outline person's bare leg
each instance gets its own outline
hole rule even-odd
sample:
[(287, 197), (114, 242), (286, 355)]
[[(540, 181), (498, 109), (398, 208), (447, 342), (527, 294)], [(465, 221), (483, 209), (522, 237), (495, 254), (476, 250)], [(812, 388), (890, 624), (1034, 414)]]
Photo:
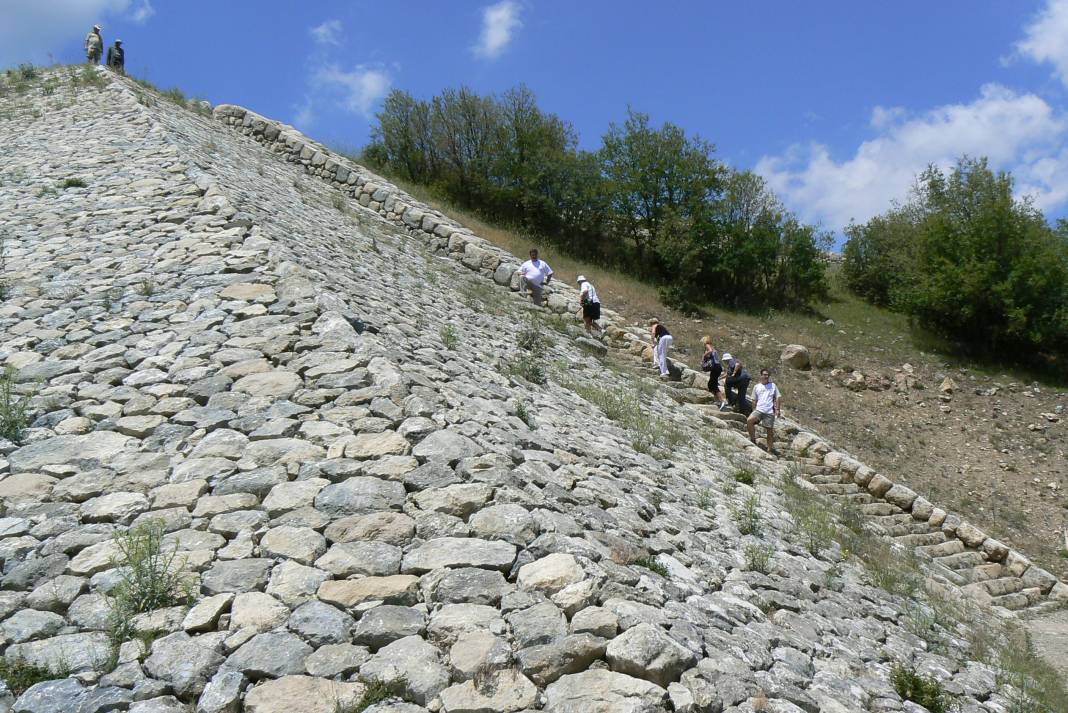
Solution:
[(754, 411), (747, 419), (746, 423), (749, 439), (752, 443), (756, 444), (755, 432), (756, 422), (756, 418), (753, 416), (758, 412)]
[(767, 428), (767, 446), (769, 453), (773, 451), (774, 433), (774, 428)]

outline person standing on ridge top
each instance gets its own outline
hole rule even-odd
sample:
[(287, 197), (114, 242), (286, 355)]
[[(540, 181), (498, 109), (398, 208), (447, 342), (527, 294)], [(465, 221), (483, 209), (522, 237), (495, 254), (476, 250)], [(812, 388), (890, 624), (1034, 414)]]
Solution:
[(103, 41), (100, 33), (102, 28), (97, 24), (90, 30), (85, 39), (84, 46), (88, 64), (95, 64), (99, 63), (103, 48)]
[(760, 371), (760, 382), (754, 389), (754, 408), (747, 420), (747, 428), (750, 441), (756, 446), (755, 428), (757, 424), (765, 426), (767, 437), (767, 452), (776, 454), (773, 447), (775, 419), (781, 415), (781, 394), (774, 383), (771, 382), (769, 370), (765, 368)]
[(653, 358), (654, 367), (658, 368), (660, 372), (660, 378), (666, 380), (670, 378), (670, 373), (667, 354), (669, 349), (673, 343), (673, 338), (667, 328), (660, 323), (658, 319), (654, 318), (649, 320), (650, 332), (654, 341)]
[(533, 304), (539, 306), (543, 303), (543, 289), (551, 280), (553, 271), (547, 263), (538, 259), (538, 249), (530, 249), (530, 259), (522, 264), (517, 271), (521, 276), (522, 289), (529, 290)]
[(124, 74), (124, 49), (121, 47), (122, 41), (117, 39), (112, 47), (109, 47), (106, 57), (106, 66), (120, 74)]
[(584, 321), (587, 334), (591, 334), (591, 327), (595, 327), (599, 333), (603, 330), (596, 320), (600, 319), (600, 309), (601, 307), (595, 287), (582, 275), (578, 275), (577, 280), (580, 287), (580, 303), (582, 306), (582, 316)]

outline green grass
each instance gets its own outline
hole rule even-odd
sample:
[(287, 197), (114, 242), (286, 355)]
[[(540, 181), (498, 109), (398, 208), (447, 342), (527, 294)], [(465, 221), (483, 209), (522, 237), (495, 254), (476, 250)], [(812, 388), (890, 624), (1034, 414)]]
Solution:
[(751, 486), (755, 483), (755, 472), (750, 466), (742, 466), (736, 468), (732, 475), (733, 481)]
[(624, 387), (604, 386), (586, 381), (579, 381), (566, 377), (566, 371), (560, 379), (560, 383), (599, 408), (611, 420), (617, 422), (628, 431), (631, 438), (631, 445), (636, 451), (649, 454), (682, 445), (688, 442), (690, 436), (669, 422), (648, 413), (635, 392)]
[(932, 713), (947, 713), (953, 704), (953, 700), (945, 691), (940, 683), (934, 679), (920, 676), (910, 667), (895, 662), (891, 670), (891, 682), (899, 696), (904, 699), (914, 702), (924, 707)]
[(368, 684), (363, 696), (352, 706), (347, 708), (343, 713), (361, 713), (376, 704), (395, 697), (386, 684), (377, 681)]
[(651, 557), (643, 557), (633, 561), (632, 564), (636, 566), (642, 567), (664, 578), (667, 578), (669, 574), (667, 569), (661, 564)]
[(15, 697), (19, 697), (27, 690), (34, 685), (47, 681), (65, 678), (69, 675), (69, 671), (55, 670), (36, 666), (21, 660), (11, 660), (4, 658), (0, 658), (0, 680), (4, 681), (9, 689)]

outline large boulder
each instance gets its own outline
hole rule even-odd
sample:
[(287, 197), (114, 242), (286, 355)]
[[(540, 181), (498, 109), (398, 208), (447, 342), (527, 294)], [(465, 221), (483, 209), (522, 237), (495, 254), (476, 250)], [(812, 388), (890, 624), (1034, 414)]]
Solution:
[(811, 359), (809, 351), (805, 346), (797, 344), (786, 345), (780, 355), (780, 362), (794, 369), (806, 370), (811, 367)]

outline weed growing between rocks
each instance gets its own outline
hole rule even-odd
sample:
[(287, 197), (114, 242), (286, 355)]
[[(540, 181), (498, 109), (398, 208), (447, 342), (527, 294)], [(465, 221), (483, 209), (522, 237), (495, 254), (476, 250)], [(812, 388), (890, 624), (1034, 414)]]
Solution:
[(10, 284), (7, 277), (6, 250), (7, 233), (0, 230), (0, 301), (6, 300), (10, 293)]
[(514, 377), (518, 377), (535, 384), (545, 384), (548, 380), (548, 371), (544, 365), (546, 352), (550, 343), (544, 335), (541, 320), (535, 315), (531, 315), (516, 337), (516, 350), (512, 357), (504, 363), (504, 373)]
[(953, 704), (953, 700), (937, 680), (921, 676), (913, 669), (896, 662), (891, 669), (891, 682), (900, 697), (918, 704), (924, 707), (932, 713), (947, 713)]
[(702, 509), (707, 510), (711, 509), (713, 504), (712, 491), (707, 488), (703, 488), (697, 492), (697, 506)]
[(16, 370), (8, 365), (0, 376), (0, 436), (16, 444), (21, 442), (24, 430), (29, 423), (29, 406), (32, 395), (19, 395), (16, 390)]
[(770, 559), (775, 550), (769, 545), (759, 545), (750, 543), (745, 546), (744, 553), (746, 570), (755, 571), (766, 575), (770, 570), (769, 565)]
[(20, 696), (33, 685), (46, 681), (66, 678), (70, 672), (65, 670), (54, 670), (50, 668), (43, 668), (29, 663), (23, 660), (0, 658), (0, 678), (16, 698)]
[(1028, 634), (1024, 629), (1012, 628), (1006, 632), (1004, 645), (1000, 647), (999, 665), (1004, 673), (998, 678), (1001, 685), (1010, 684), (1015, 690), (1009, 697), (1011, 704), (1008, 713), (1055, 713), (1068, 710), (1068, 695), (1063, 677), (1035, 653)]
[(532, 414), (523, 401), (518, 401), (516, 404), (516, 416), (521, 420), (532, 430), (536, 429), (536, 423)]
[(797, 471), (790, 471), (783, 476), (782, 489), (786, 508), (792, 515), (803, 543), (810, 553), (818, 557), (820, 552), (830, 546), (835, 540), (837, 530), (832, 512), (823, 501), (802, 488), (798, 481)]
[(73, 70), (69, 76), (72, 86), (79, 87), (93, 87), (99, 89), (106, 86), (107, 82), (106, 78), (89, 66), (85, 66), (78, 70)]
[(759, 495), (753, 494), (740, 506), (733, 509), (733, 514), (740, 533), (744, 535), (759, 535), (760, 529)]
[(651, 557), (643, 557), (635, 560), (630, 564), (644, 568), (664, 578), (668, 578), (668, 569)]
[(190, 584), (184, 571), (184, 560), (179, 560), (176, 547), (165, 548), (163, 542), (165, 530), (161, 521), (150, 521), (116, 535), (115, 539), (120, 555), (115, 564), (119, 567), (120, 581), (107, 597), (110, 610), (110, 637), (116, 646), (134, 636), (133, 617), (139, 614), (180, 604), (191, 598)]
[(617, 422), (627, 430), (631, 437), (631, 446), (638, 452), (651, 454), (661, 449), (669, 449), (688, 443), (688, 435), (668, 421), (649, 414), (645, 410), (637, 393), (625, 388), (602, 386), (585, 382), (580, 382), (561, 376), (561, 384), (600, 409), (609, 419)]
[(139, 286), (140, 294), (146, 297), (150, 297), (154, 295), (156, 291), (155, 283), (150, 279), (147, 278), (142, 280)]
[(736, 468), (732, 476), (734, 481), (752, 486), (755, 481), (755, 471), (748, 465), (744, 465)]
[(60, 189), (65, 190), (71, 188), (83, 188), (87, 187), (87, 183), (82, 179), (78, 177), (70, 177), (63, 180), (60, 185)]
[(345, 709), (342, 713), (361, 713), (376, 704), (387, 700), (395, 696), (386, 685), (376, 680), (368, 685), (362, 697), (352, 706)]
[(348, 212), (348, 202), (345, 197), (345, 196), (339, 193), (335, 193), (331, 198), (332, 207), (340, 213), (345, 214)]
[(439, 334), (443, 345), (447, 349), (454, 350), (458, 343), (458, 332), (452, 324), (446, 324), (441, 327)]

